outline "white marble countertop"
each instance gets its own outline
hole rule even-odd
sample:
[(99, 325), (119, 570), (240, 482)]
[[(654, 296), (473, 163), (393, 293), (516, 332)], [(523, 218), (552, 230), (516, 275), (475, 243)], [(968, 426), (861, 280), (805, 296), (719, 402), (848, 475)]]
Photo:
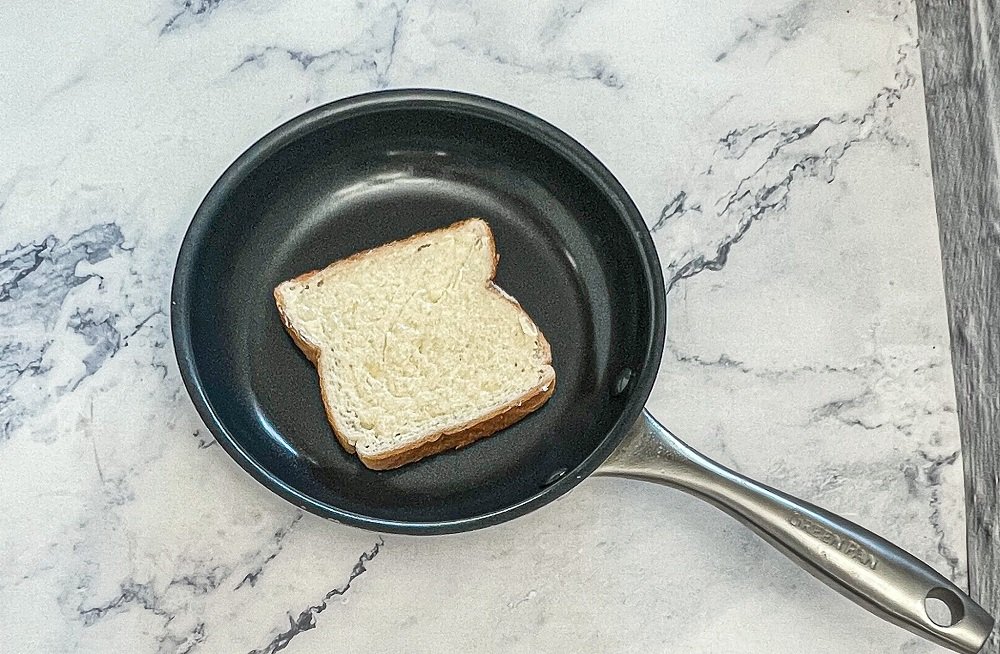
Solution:
[(215, 445), (182, 389), (168, 336), (169, 282), (180, 239), (203, 194), (226, 165), (265, 131), (312, 106), (360, 91), (397, 86), (446, 87), (488, 95), (535, 112), (579, 138), (622, 180), (652, 227), (672, 289), (668, 349), (649, 408), (674, 431), (723, 463), (851, 518), (907, 548), (962, 585), (965, 581), (963, 484), (913, 6), (909, 1), (745, 1), (730, 3), (557, 0), (484, 3), (449, 0), (334, 2), (279, 0), (151, 0), (131, 3), (7, 3), (0, 24), (0, 449), (0, 650), (5, 652), (270, 653), (465, 651), (504, 652), (933, 652), (939, 649), (873, 617), (812, 579), (728, 517), (686, 496), (653, 485), (605, 479), (587, 481), (563, 499), (513, 523), (465, 535), (422, 539), (364, 533), (304, 514), (262, 489)]

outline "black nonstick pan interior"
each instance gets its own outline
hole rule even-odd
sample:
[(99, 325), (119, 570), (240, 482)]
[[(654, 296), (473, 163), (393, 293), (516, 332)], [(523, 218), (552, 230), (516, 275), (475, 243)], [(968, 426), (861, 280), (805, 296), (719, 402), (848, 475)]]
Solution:
[[(323, 107), (290, 122), (261, 140), (228, 169), (201, 205), (182, 246), (174, 279), (172, 325), (179, 364), (196, 406), (226, 450), (261, 482), (299, 506), (339, 521), (390, 531), (436, 533), (474, 528), (512, 518), (565, 492), (599, 464), (637, 418), (649, 392), (662, 349), (665, 310), (659, 266), (641, 218), (615, 179), (585, 149), (545, 122), (500, 103), (448, 92), (402, 91), (361, 96)], [(483, 217), (494, 231), (500, 256), (497, 283), (521, 302), (551, 343), (558, 384), (554, 396), (543, 408), (507, 430), (470, 446), (391, 471), (371, 472), (338, 446), (324, 417), (315, 370), (283, 330), (270, 293), (279, 282), (353, 253), (468, 217)]]

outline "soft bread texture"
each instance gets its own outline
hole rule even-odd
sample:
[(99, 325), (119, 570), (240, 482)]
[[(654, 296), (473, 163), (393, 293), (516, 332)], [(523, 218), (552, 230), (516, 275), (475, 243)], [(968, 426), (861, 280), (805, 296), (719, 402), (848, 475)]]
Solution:
[(419, 234), (350, 257), (280, 284), (273, 292), (284, 325), (298, 346), (317, 367), (326, 415), (340, 444), (371, 469), (391, 469), (449, 449), (460, 448), (509, 426), (543, 405), (555, 390), (555, 376), (548, 341), (516, 301), (493, 283), (498, 258), (492, 233), (485, 220), (469, 219), (439, 230)]

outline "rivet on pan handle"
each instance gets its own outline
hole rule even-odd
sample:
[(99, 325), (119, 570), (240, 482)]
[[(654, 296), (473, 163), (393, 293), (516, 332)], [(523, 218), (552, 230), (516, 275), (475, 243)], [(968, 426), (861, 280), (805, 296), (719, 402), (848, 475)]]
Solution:
[(672, 435), (645, 411), (630, 433), (595, 474), (641, 479), (674, 487), (713, 504), (743, 522), (780, 551), (825, 583), (876, 615), (943, 646), (968, 654), (979, 652), (992, 630), (994, 619), (960, 589), (918, 559), (880, 537), (832, 513), (747, 478), (708, 459)]

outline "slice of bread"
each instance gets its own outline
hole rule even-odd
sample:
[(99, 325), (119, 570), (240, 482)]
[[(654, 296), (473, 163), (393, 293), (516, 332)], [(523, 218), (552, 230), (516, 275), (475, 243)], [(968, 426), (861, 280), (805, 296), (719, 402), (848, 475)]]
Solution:
[(342, 446), (372, 469), (391, 469), (452, 448), (462, 447), (509, 426), (544, 404), (555, 390), (550, 347), (540, 330), (515, 300), (493, 283), (498, 258), (492, 233), (485, 220), (469, 219), (439, 230), (423, 233), (361, 253), (278, 285), (273, 294), (284, 325), (303, 352), (316, 365), (327, 418)]

